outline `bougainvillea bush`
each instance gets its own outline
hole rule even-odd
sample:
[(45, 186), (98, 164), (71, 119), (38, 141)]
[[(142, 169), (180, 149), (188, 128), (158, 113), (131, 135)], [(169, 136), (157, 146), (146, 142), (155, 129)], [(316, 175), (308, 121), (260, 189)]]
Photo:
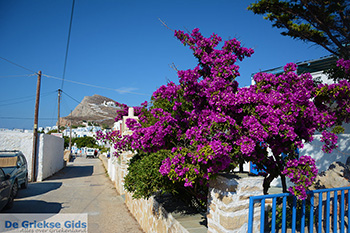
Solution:
[[(235, 38), (224, 42), (216, 33), (206, 39), (196, 28), (190, 34), (175, 30), (175, 37), (192, 50), (194, 56), (198, 61), (198, 65), (192, 69), (178, 71), (179, 83), (170, 82), (154, 92), (150, 104), (144, 103), (138, 121), (129, 118), (126, 123), (133, 133), (115, 141), (115, 148), (119, 151), (130, 149), (141, 153), (144, 158), (160, 151), (167, 151), (165, 158), (154, 166), (148, 165), (148, 171), (155, 171), (174, 185), (173, 193), (187, 193), (195, 200), (205, 200), (207, 182), (221, 172), (229, 172), (239, 164), (245, 162), (253, 162), (265, 177), (264, 189), (266, 193), (272, 180), (280, 176), (284, 179), (285, 175), (300, 177), (296, 180), (297, 189), (290, 189), (302, 198), (305, 190), (312, 182), (300, 186), (300, 181), (312, 181), (318, 169), (310, 168), (306, 174), (299, 167), (297, 148), (302, 148), (304, 143), (312, 141), (316, 130), (322, 131), (343, 121), (349, 121), (349, 83), (345, 81), (337, 84), (315, 86), (310, 73), (296, 75), (296, 64), (290, 63), (285, 66), (282, 74), (257, 73), (253, 76), (255, 84), (248, 87), (240, 87), (235, 79), (239, 75), (239, 66), (235, 63), (253, 55), (253, 50), (242, 46)], [(147, 182), (148, 190), (141, 189), (141, 185), (126, 182), (126, 189), (146, 197), (153, 191), (151, 182)], [(322, 138), (325, 143), (324, 150), (328, 152), (335, 148), (336, 138), (333, 132), (324, 131)], [(169, 191), (168, 183), (163, 190), (157, 181), (157, 190)], [(333, 95), (332, 100), (326, 98), (331, 91)], [(292, 169), (291, 165), (296, 163), (297, 167)], [(333, 107), (338, 103), (341, 108)], [(180, 192), (177, 187), (183, 187)], [(332, 108), (328, 103), (333, 103)], [(343, 118), (338, 118), (339, 113)]]

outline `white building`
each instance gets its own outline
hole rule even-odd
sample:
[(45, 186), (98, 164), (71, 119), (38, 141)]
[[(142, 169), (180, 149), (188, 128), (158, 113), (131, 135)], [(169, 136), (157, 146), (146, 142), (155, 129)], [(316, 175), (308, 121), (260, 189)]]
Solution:
[[(72, 138), (87, 137), (95, 137), (96, 133), (96, 132), (101, 130), (101, 127), (97, 126), (89, 126), (85, 127), (80, 127), (73, 129), (72, 130)], [(63, 136), (70, 136), (70, 128), (68, 127), (62, 132), (63, 134)]]
[(115, 102), (113, 101), (104, 101), (101, 105), (108, 107), (117, 107)]

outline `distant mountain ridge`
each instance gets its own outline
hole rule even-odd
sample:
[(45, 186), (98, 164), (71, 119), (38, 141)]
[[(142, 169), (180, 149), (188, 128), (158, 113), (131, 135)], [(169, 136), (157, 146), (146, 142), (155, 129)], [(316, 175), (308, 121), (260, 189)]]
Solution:
[(70, 121), (74, 125), (79, 125), (84, 122), (92, 122), (101, 126), (105, 124), (112, 128), (116, 115), (116, 111), (121, 108), (115, 106), (116, 101), (112, 99), (96, 94), (92, 96), (85, 96), (79, 105), (67, 116), (61, 118), (60, 125), (66, 125)]

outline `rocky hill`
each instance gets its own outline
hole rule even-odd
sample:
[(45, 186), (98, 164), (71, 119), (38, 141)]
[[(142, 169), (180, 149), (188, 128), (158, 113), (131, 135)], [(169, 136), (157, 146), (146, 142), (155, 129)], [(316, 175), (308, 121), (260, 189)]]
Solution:
[(114, 123), (114, 119), (116, 116), (116, 111), (121, 108), (115, 106), (115, 101), (109, 98), (103, 96), (97, 95), (91, 96), (85, 96), (81, 103), (67, 116), (61, 118), (61, 125), (66, 125), (68, 121), (71, 121), (72, 125), (79, 125), (84, 122), (92, 122), (101, 126), (104, 124), (106, 124), (111, 127), (112, 127)]

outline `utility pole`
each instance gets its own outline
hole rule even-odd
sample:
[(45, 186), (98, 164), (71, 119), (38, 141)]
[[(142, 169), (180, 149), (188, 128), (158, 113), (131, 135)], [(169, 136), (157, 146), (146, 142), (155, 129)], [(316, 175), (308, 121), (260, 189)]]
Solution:
[(71, 146), (72, 140), (71, 142), (72, 134), (72, 124), (70, 120), (69, 123), (70, 132), (69, 141), (69, 150), (71, 153)]
[(57, 131), (59, 134), (60, 130), (60, 104), (61, 94), (62, 90), (60, 89), (58, 89), (58, 114), (57, 127)]
[(38, 72), (37, 83), (36, 97), (35, 110), (34, 122), (33, 137), (33, 144), (32, 163), (32, 174), (31, 172), (32, 177), (31, 179), (34, 183), (36, 180), (36, 168), (37, 152), (38, 130), (38, 122), (39, 104), (40, 94), (41, 76), (41, 71)]

